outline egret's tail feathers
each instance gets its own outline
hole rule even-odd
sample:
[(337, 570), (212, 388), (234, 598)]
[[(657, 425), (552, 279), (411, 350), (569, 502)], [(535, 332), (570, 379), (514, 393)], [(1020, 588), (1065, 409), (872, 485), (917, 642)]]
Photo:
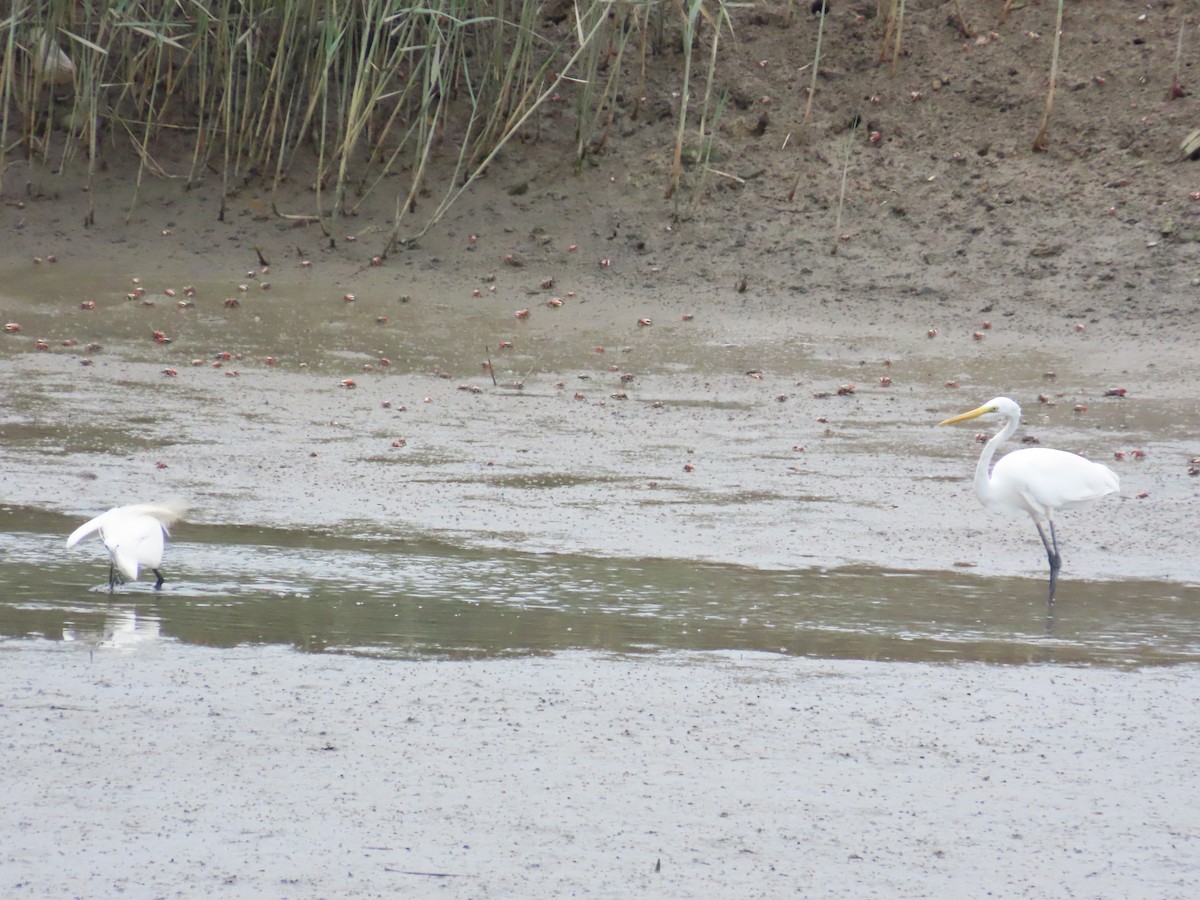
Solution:
[(139, 566), (139, 562), (136, 552), (129, 552), (119, 547), (112, 555), (113, 561), (119, 571), (124, 577), (126, 581), (132, 582), (138, 580)]
[(1120, 489), (1120, 483), (1117, 474), (1107, 467), (1103, 467), (1107, 473), (1107, 485), (1110, 493), (1119, 493)]
[(136, 505), (122, 508), (124, 511), (132, 515), (145, 515), (157, 519), (168, 534), (171, 526), (185, 515), (187, 511), (187, 506), (181, 498), (173, 497), (158, 503)]

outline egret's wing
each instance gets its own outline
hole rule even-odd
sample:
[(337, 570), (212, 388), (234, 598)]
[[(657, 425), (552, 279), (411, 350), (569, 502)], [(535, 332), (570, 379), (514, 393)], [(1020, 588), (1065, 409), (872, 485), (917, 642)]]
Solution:
[(110, 510), (80, 526), (69, 535), (66, 542), (66, 547), (71, 548), (81, 541), (100, 530), (104, 525), (109, 515), (116, 510)]
[(169, 533), (169, 528), (186, 513), (186, 505), (178, 498), (170, 498), (158, 503), (138, 504), (114, 508), (91, 520), (78, 528), (68, 537), (66, 545), (69, 548), (113, 522), (124, 519), (133, 519), (139, 516), (148, 516), (158, 521), (164, 531)]
[(1107, 467), (1072, 453), (1046, 448), (1027, 448), (1005, 455), (993, 468), (992, 481), (997, 488), (1020, 496), (1028, 510), (1044, 516), (1060, 509), (1072, 509), (1084, 506), (1108, 494), (1120, 491), (1118, 477)]

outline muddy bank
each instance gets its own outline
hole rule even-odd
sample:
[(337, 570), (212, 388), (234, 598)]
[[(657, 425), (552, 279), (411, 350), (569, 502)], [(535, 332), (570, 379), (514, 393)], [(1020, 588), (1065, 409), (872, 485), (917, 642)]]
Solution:
[(536, 895), (660, 893), (675, 896), (768, 896), (788, 893), (921, 895), (992, 890), (1015, 896), (1190, 896), (1196, 892), (1199, 837), (1188, 791), (1196, 761), (1189, 723), (1200, 698), (1200, 679), (1192, 666), (1138, 670), (823, 662), (738, 654), (606, 658), (579, 654), (492, 662), (396, 662), (253, 648), (226, 651), (162, 643), (126, 650), (10, 640), (0, 650), (8, 696), (0, 710), (9, 749), (2, 864), (9, 889), (30, 897), (116, 892), (163, 896), (189, 889), (237, 896)]

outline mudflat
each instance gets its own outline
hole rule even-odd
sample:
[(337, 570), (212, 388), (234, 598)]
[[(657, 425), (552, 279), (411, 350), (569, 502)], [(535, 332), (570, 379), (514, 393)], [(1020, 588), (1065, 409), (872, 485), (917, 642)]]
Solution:
[(268, 646), (221, 650), (168, 642), (134, 652), (9, 640), (0, 645), (8, 798), (0, 815), (6, 836), (0, 861), (14, 896), (55, 897), (119, 892), (133, 896), (630, 896), (938, 896), (992, 892), (1009, 896), (1190, 897), (1198, 887), (1192, 727), (1200, 689), (1195, 665), (1134, 670), (827, 661), (731, 653), (619, 656), (561, 653), (549, 658), (416, 662), (305, 654)]
[[(674, 137), (669, 58), (646, 105), (663, 117), (619, 115), (612, 141), (575, 171), (566, 103), (532, 141), (511, 146), (419, 242), (388, 247), (394, 193), (378, 189), (330, 234), (287, 216), (313, 213), (314, 197), (301, 170), (279, 188), (248, 178), (223, 203), (219, 178), (184, 192), (188, 147), (162, 147), (134, 202), (135, 159), (113, 143), (91, 185), (98, 223), (84, 229), (83, 172), (9, 158), (0, 190), (0, 316), (3, 389), (1, 495), (10, 521), (58, 546), (46, 522), (82, 521), (114, 505), (179, 494), (192, 508), (177, 537), (256, 527), (304, 535), (426, 540), (486, 553), (570, 554), (632, 562), (649, 558), (782, 571), (850, 568), (1004, 582), (996, 596), (964, 595), (964, 604), (1033, 603), (1045, 593), (1045, 555), (1029, 521), (983, 511), (971, 491), (978, 435), (935, 423), (1003, 394), (1024, 406), (1021, 440), (1083, 453), (1118, 473), (1122, 492), (1059, 521), (1064, 560), (1058, 596), (1079, 622), (1090, 596), (1152, 595), (1188, 620), (1200, 580), (1197, 368), (1197, 162), (1181, 157), (1180, 140), (1197, 125), (1194, 97), (1168, 94), (1178, 19), (1107, 2), (1071, 24), (1046, 152), (1033, 153), (1054, 10), (1026, 5), (984, 42), (961, 40), (939, 6), (913, 11), (898, 73), (874, 65), (873, 23), (831, 14), (813, 120), (799, 128), (808, 82), (792, 44), (813, 34), (747, 13), (723, 48), (733, 105), (716, 130), (721, 158), (686, 171), (683, 192), (663, 200)], [(736, 652), (556, 655), (501, 660), (371, 659), (250, 645), (220, 650), (166, 638), (127, 646), (18, 632), (0, 644), (10, 799), (4, 808), (3, 876), (28, 896), (101, 893), (315, 896), (425, 895), (944, 895), (987, 890), (1018, 896), (1193, 896), (1200, 867), (1194, 804), (1197, 662), (1142, 668), (828, 661)], [(106, 603), (90, 571), (53, 591), (65, 613)]]

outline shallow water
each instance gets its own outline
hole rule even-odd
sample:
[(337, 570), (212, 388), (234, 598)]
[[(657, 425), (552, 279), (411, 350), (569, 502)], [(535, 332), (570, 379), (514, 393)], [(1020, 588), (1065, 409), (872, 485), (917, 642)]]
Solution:
[(570, 555), (496, 554), (425, 542), (407, 542), (365, 534), (339, 536), (283, 530), (187, 525), (188, 539), (171, 543), (164, 566), (167, 582), (159, 593), (144, 581), (106, 592), (107, 558), (95, 540), (65, 551), (66, 518), (38, 511), (8, 508), (0, 511), (0, 635), (84, 642), (90, 646), (129, 649), (175, 640), (207, 645), (281, 644), (312, 652), (337, 652), (401, 658), (526, 655), (573, 649), (636, 653), (666, 650), (751, 650), (812, 657), (918, 661), (965, 660), (1011, 663), (1058, 662), (1124, 666), (1200, 661), (1200, 589), (1149, 582), (1075, 582), (1063, 584), (1052, 616), (1048, 615), (1041, 583), (1029, 579), (981, 578), (967, 572), (899, 573), (870, 568), (774, 572), (673, 560), (617, 560)]
[[(927, 362), (924, 349), (888, 369), (917, 399), (867, 389), (836, 407), (814, 395), (845, 380), (876, 381), (885, 347), (809, 341), (786, 332), (750, 340), (702, 321), (660, 318), (654, 329), (614, 326), (601, 303), (585, 299), (517, 321), (512, 309), (540, 302), (501, 278), (497, 295), (453, 298), (356, 285), (354, 302), (292, 263), (264, 291), (247, 272), (206, 279), (43, 266), (20, 270), (6, 287), (5, 310), (24, 325), (5, 347), (24, 354), (19, 378), (10, 377), (0, 431), (12, 468), (8, 507), (0, 511), (0, 633), (128, 648), (177, 640), (217, 646), (261, 643), (393, 657), (536, 654), (576, 648), (614, 652), (736, 649), (830, 658), (1144, 665), (1200, 660), (1200, 589), (1185, 553), (1161, 553), (1192, 521), (1167, 488), (1200, 421), (1196, 404), (1167, 396), (1093, 400), (1086, 416), (1070, 411), (1077, 372), (1038, 352), (1013, 350)], [(1040, 578), (986, 576), (945, 563), (944, 488), (967, 483), (976, 449), (933, 423), (982, 401), (937, 393), (945, 376), (990, 383), (998, 371), (1027, 396), (1055, 387), (1055, 405), (1030, 404), (1027, 430), (1050, 429), (1063, 446), (1100, 453), (1155, 444), (1149, 463), (1121, 470), (1130, 493), (1153, 496), (1168, 525), (1129, 503), (1120, 540), (1072, 528), (1071, 563), (1050, 616)], [(141, 582), (107, 595), (107, 559), (96, 541), (67, 552), (62, 540), (81, 521), (32, 507), (100, 509), (114, 497), (138, 496), (158, 468), (158, 484), (277, 528), (186, 523), (168, 551), (162, 593)], [(986, 527), (994, 555), (1042, 561), (1028, 526), (1000, 527), (963, 517), (953, 536), (976, 554)], [(330, 499), (316, 512), (342, 522), (389, 502), (375, 520), (327, 534), (280, 513), (292, 501), (310, 508), (313, 483)], [(878, 565), (778, 571), (778, 560), (867, 560)], [(457, 387), (434, 374), (475, 381), (489, 392), (470, 405), (453, 402)], [(153, 306), (125, 299), (133, 274), (144, 275)], [(182, 309), (164, 292), (191, 283), (198, 289), (194, 307)], [(219, 350), (247, 377), (230, 380), (207, 364)], [(447, 543), (426, 539), (434, 521), (467, 537)], [(582, 553), (505, 552), (505, 541), (517, 542)], [(691, 485), (677, 479), (693, 458), (705, 476)], [(1082, 580), (1088, 572), (1173, 579)], [(902, 548), (877, 548), (917, 521)], [(1107, 568), (1087, 565), (1086, 549), (1100, 546)], [(361, 390), (343, 391), (331, 377), (356, 376)], [(207, 460), (212, 440), (220, 440), (220, 469)], [(682, 555), (756, 565), (697, 564)], [(91, 358), (80, 347), (94, 339), (106, 349)], [(601, 405), (618, 388), (630, 404)], [(485, 357), (493, 364), (499, 387), (479, 367)], [(816, 531), (834, 535), (833, 541), (797, 540)], [(630, 559), (630, 549), (675, 558)], [(35, 353), (34, 336), (48, 340), (52, 352)], [(914, 559), (934, 571), (898, 571)], [(166, 331), (174, 342), (155, 344), (152, 330)], [(759, 368), (772, 374), (767, 382), (745, 377)], [(588, 405), (569, 398), (575, 389), (588, 391)], [(939, 546), (914, 543), (926, 531)], [(615, 373), (638, 371), (628, 386)]]

